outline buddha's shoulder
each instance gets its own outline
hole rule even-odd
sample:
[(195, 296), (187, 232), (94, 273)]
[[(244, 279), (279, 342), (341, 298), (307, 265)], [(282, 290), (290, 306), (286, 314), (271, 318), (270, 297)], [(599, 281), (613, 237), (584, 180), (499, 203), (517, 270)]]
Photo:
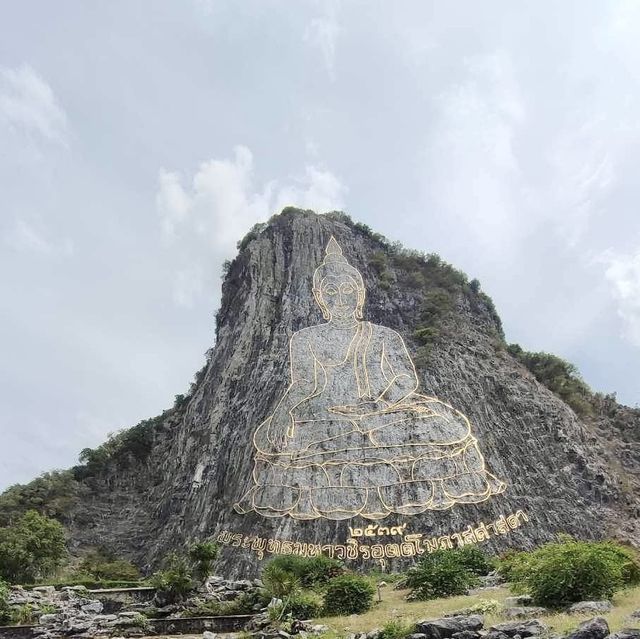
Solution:
[(373, 338), (383, 339), (388, 340), (402, 340), (401, 335), (395, 330), (385, 326), (376, 324), (369, 322), (371, 329), (371, 333)]
[(299, 341), (312, 338), (314, 336), (319, 334), (325, 330), (326, 324), (319, 324), (303, 328), (293, 333), (291, 339), (293, 341)]

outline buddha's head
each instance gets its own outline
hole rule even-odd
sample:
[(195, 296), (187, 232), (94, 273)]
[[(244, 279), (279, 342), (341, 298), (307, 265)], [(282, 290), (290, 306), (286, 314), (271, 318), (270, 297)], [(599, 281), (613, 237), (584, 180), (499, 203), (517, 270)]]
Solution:
[(332, 236), (326, 248), (324, 261), (316, 270), (313, 277), (313, 290), (314, 296), (326, 320), (337, 319), (346, 319), (350, 317), (362, 319), (362, 313), (365, 297), (364, 283), (360, 272), (348, 263), (335, 239)]

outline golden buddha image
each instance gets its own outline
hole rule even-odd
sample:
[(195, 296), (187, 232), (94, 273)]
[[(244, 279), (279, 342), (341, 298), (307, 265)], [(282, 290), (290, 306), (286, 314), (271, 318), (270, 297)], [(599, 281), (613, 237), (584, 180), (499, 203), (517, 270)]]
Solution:
[(267, 517), (287, 516), (303, 520), (322, 518), (337, 520), (359, 516), (377, 521), (391, 514), (414, 515), (430, 510), (445, 510), (457, 504), (479, 503), (504, 490), (506, 485), (488, 471), (467, 417), (437, 398), (419, 394), (416, 370), (401, 336), (395, 330), (363, 320), (365, 289), (361, 273), (349, 264), (333, 236), (327, 245), (325, 259), (313, 275), (313, 293), (326, 322), (297, 331), (290, 340), (290, 384), (271, 415), (257, 427), (253, 439), (255, 451), (252, 487), (234, 507), (238, 513), (254, 512)]

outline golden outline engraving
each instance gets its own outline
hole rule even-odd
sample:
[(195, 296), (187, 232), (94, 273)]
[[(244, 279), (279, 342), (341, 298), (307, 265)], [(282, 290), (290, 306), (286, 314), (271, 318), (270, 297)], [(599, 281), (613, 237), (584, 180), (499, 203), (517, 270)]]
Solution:
[(466, 415), (436, 398), (418, 393), (418, 373), (401, 336), (394, 330), (363, 320), (365, 289), (361, 273), (349, 264), (333, 236), (327, 245), (325, 257), (313, 274), (313, 293), (326, 322), (297, 331), (289, 342), (290, 384), (271, 415), (259, 425), (252, 437), (255, 451), (252, 487), (234, 507), (238, 513), (255, 512), (266, 517), (290, 516), (295, 519), (348, 519), (359, 515), (375, 521), (391, 514), (412, 515), (431, 510), (446, 510), (458, 503), (479, 503), (505, 490), (506, 485), (488, 471)]
[(260, 537), (222, 530), (216, 537), (216, 542), (223, 545), (247, 548), (256, 553), (260, 561), (267, 554), (297, 555), (304, 557), (314, 557), (322, 554), (344, 560), (371, 559), (379, 561), (388, 558), (403, 558), (419, 556), (441, 550), (460, 548), (466, 545), (481, 543), (495, 537), (503, 536), (520, 527), (529, 521), (528, 515), (522, 509), (508, 515), (501, 515), (497, 520), (487, 523), (482, 522), (468, 525), (464, 530), (434, 537), (426, 537), (421, 533), (403, 534), (396, 542), (387, 544), (375, 543), (371, 545), (362, 543), (356, 538), (348, 538), (344, 544), (320, 544)]

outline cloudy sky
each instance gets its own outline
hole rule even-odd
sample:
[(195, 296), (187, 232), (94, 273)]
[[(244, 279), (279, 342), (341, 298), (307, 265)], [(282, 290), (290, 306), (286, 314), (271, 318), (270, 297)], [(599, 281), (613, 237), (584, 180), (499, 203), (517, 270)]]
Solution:
[(213, 316), (220, 297), (220, 266), (249, 227), (288, 204), (321, 210), (340, 209), (409, 247), (436, 252), (480, 281), (499, 307), (509, 341), (558, 354), (577, 364), (589, 384), (633, 406), (640, 403), (640, 34), (640, 3), (619, 1), (453, 2), (138, 0), (32, 2), (4, 2), (0, 31), (0, 487), (28, 480), (42, 471), (73, 465), (81, 448), (98, 444), (111, 432), (158, 413), (187, 388), (213, 340)]

